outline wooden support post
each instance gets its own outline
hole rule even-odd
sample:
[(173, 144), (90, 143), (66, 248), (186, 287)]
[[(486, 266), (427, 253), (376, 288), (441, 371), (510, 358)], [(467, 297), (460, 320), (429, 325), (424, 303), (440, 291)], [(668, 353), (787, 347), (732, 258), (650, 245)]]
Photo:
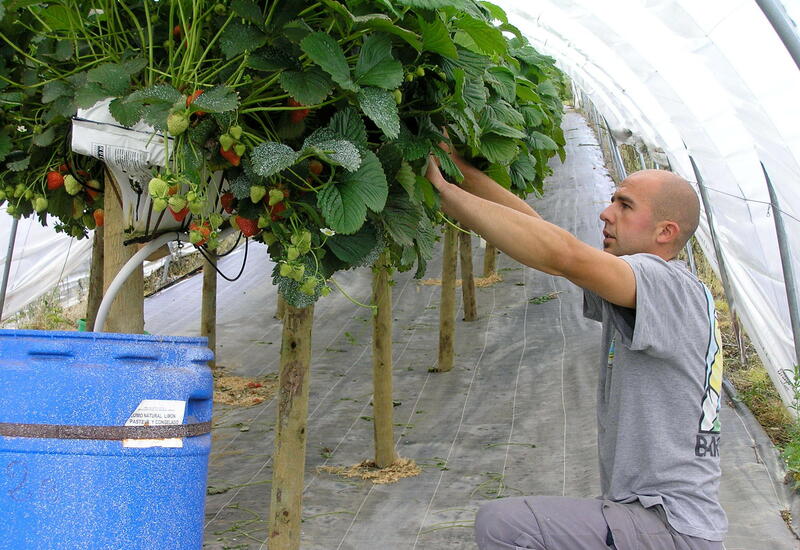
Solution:
[(373, 371), (373, 418), (375, 449), (375, 463), (380, 469), (389, 466), (397, 459), (393, 433), (393, 411), (392, 350), (392, 312), (391, 289), (389, 278), (389, 261), (388, 254), (385, 250), (373, 266), (372, 302), (378, 307), (373, 319), (373, 355), (372, 359)]
[(301, 512), (306, 449), (308, 400), (310, 376), (311, 340), (314, 306), (299, 309), (287, 304), (283, 324), (278, 395), (277, 418), (273, 459), (273, 473), (268, 536), (270, 550), (298, 550), (300, 546)]
[(462, 293), (464, 308), (464, 321), (473, 321), (477, 319), (477, 310), (475, 284), (473, 270), (473, 262), (471, 242), (471, 233), (464, 231), (459, 231), (459, 245), (460, 267), (462, 286)]
[(483, 277), (489, 277), (493, 275), (496, 271), (496, 264), (497, 250), (495, 246), (487, 242), (484, 253), (483, 264)]
[(217, 258), (214, 251), (208, 250), (207, 253), (208, 257), (203, 266), (203, 280), (201, 310), (201, 336), (208, 338), (208, 346), (215, 355), (209, 362), (209, 367), (213, 370), (216, 366), (216, 321), (217, 269), (216, 271)]
[(457, 229), (447, 224), (445, 231), (441, 288), (440, 313), (440, 323), (438, 361), (437, 372), (448, 372), (453, 368), (454, 360), (454, 328), (455, 306), (455, 282), (457, 253), (456, 238)]
[[(132, 245), (127, 246), (123, 244), (126, 238), (124, 216), (120, 191), (112, 176), (106, 170), (104, 207), (105, 212), (103, 268), (103, 290), (104, 294), (116, 276), (129, 259), (133, 257), (138, 250)], [(144, 329), (143, 297), (144, 291), (143, 265), (139, 265), (130, 275), (117, 294), (111, 306), (104, 328), (105, 332), (130, 333), (143, 333)]]
[(97, 227), (94, 231), (87, 299), (87, 307), (85, 316), (86, 320), (86, 327), (94, 327), (96, 316), (102, 300), (104, 287), (103, 283), (104, 259), (104, 227)]
[(277, 295), (276, 311), (274, 315), (274, 319), (283, 319), (285, 312), (285, 307), (286, 305), (285, 300), (279, 292)]

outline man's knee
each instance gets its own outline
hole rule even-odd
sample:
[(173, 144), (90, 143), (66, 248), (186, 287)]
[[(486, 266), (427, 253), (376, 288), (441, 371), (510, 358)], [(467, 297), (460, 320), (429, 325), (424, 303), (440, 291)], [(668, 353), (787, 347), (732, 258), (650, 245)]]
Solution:
[(480, 550), (493, 550), (523, 548), (540, 549), (544, 548), (536, 519), (522, 497), (513, 497), (487, 502), (480, 507), (476, 516), (475, 525), (475, 538)]

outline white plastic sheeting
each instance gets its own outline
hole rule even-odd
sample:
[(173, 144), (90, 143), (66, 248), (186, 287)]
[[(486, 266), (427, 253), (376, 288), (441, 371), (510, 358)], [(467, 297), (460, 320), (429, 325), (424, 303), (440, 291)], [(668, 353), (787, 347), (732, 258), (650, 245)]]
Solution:
[[(796, 358), (781, 263), (767, 187), (760, 163), (764, 164), (775, 188), (788, 235), (795, 278), (800, 274), (800, 114), (800, 71), (755, 0), (613, 0), (496, 0), (509, 13), (509, 21), (518, 27), (539, 51), (553, 57), (604, 116), (616, 136), (630, 129), (633, 135), (629, 143), (653, 150), (663, 149), (672, 169), (694, 183), (696, 179), (688, 157), (694, 158), (707, 189), (722, 254), (730, 280), (732, 299), (745, 327), (787, 405), (795, 399), (791, 386)], [(697, 236), (707, 256), (716, 264), (708, 226), (704, 216)], [(800, 16), (797, 0), (782, 5), (790, 18)]]

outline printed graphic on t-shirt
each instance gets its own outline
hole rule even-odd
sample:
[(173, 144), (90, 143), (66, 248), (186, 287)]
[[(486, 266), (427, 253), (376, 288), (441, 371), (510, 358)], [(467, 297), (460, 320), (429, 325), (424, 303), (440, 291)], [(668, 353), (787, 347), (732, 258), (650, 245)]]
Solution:
[(707, 288), (705, 288), (708, 308), (709, 327), (704, 392), (701, 407), (701, 414), (695, 450), (696, 456), (718, 456), (719, 446), (720, 418), (719, 419), (723, 366), (723, 361), (721, 345), (721, 335), (717, 324), (713, 298)]
[(616, 335), (614, 335), (611, 340), (609, 347), (608, 356), (607, 367), (612, 369), (615, 355), (615, 347)]

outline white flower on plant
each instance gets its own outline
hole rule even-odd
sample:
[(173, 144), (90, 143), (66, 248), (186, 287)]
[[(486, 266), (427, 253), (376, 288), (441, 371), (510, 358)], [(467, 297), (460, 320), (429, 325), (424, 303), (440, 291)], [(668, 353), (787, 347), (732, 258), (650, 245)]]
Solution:
[(328, 228), (321, 228), (320, 231), (323, 234), (329, 237), (334, 236), (336, 233), (332, 229)]
[(27, 130), (27, 129), (24, 125), (21, 125), (17, 126), (17, 131), (21, 133), (25, 133)]

